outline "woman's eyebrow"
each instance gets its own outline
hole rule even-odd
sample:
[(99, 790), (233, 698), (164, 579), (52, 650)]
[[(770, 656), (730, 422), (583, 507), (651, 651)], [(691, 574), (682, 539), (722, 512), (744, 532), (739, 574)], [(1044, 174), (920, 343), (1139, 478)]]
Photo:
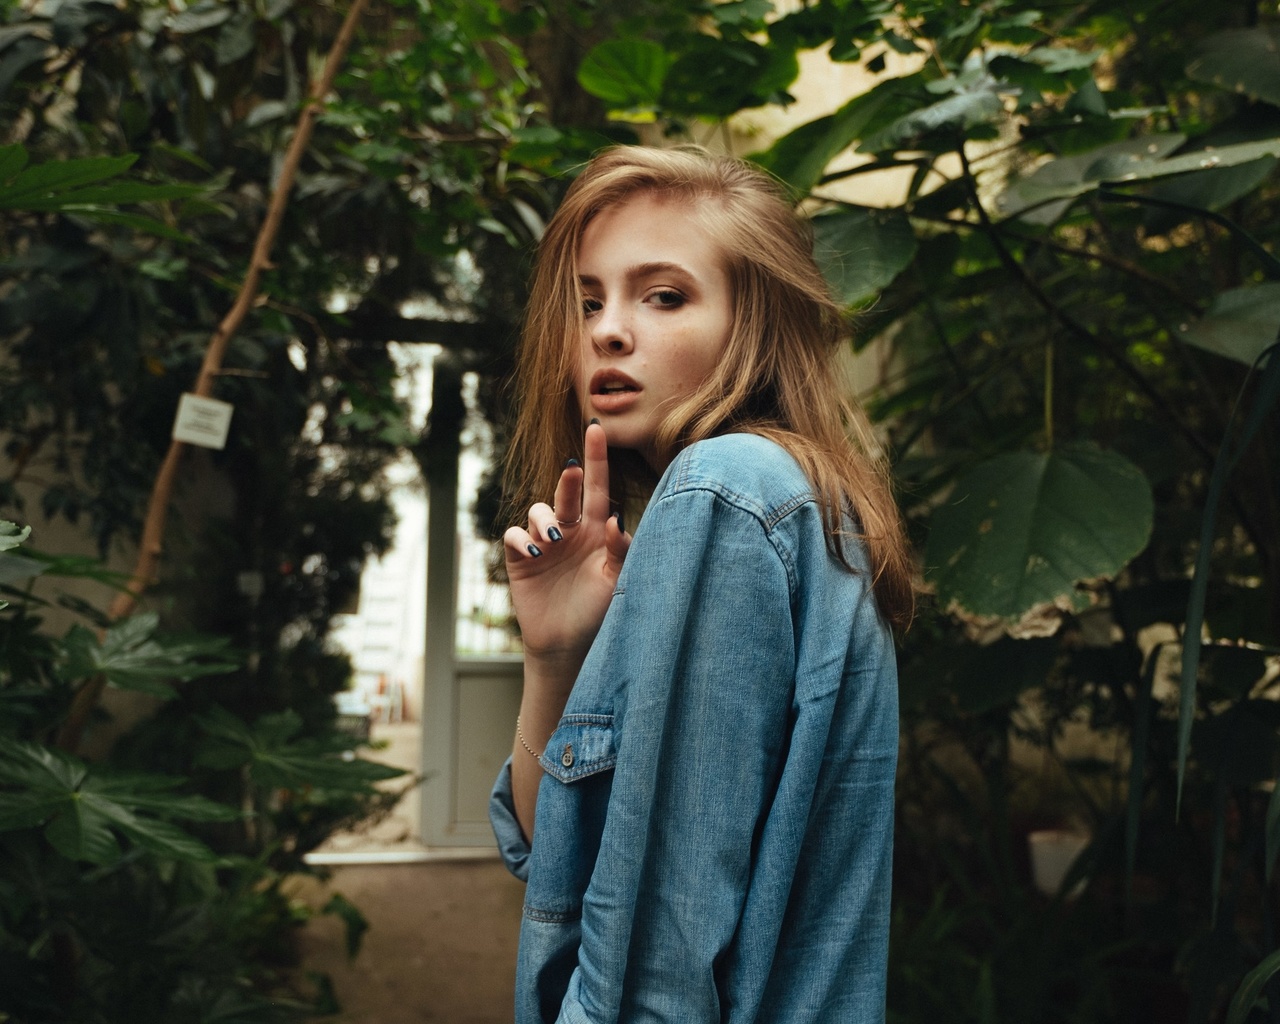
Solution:
[[(651, 261), (630, 266), (625, 269), (624, 276), (628, 279), (640, 279), (659, 274), (676, 274), (691, 281), (694, 277), (693, 273), (681, 264), (665, 261)], [(578, 277), (582, 284), (599, 285), (599, 279), (592, 275), (583, 274)]]

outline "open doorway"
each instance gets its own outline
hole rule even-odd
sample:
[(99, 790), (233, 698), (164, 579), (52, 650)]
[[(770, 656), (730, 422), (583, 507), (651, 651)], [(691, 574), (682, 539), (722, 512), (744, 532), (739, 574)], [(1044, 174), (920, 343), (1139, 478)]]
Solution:
[(427, 483), (419, 465), (407, 452), (391, 471), (393, 502), (398, 521), (393, 546), (382, 558), (370, 560), (362, 575), (358, 607), (339, 621), (332, 637), (353, 658), (353, 686), (339, 697), (339, 711), (357, 732), (366, 730), (375, 747), (367, 756), (424, 776), (416, 790), (405, 795), (387, 817), (333, 837), (308, 858), (317, 863), (391, 862), (495, 852), (487, 823), (487, 796), (493, 780), (510, 747), (510, 729), (518, 706), (521, 662), (519, 644), (511, 629), (507, 589), (489, 580), (490, 540), (477, 535), (474, 510), (481, 483), (493, 459), (493, 432), (479, 411), (475, 373), (435, 373), (441, 350), (434, 345), (400, 346), (395, 351), (415, 427), (421, 428), (441, 388), (457, 388), (465, 411), (455, 466)]

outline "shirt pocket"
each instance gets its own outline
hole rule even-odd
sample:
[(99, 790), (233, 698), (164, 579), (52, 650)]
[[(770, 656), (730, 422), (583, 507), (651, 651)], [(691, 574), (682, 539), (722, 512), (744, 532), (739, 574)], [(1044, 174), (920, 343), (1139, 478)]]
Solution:
[(557, 728), (548, 741), (540, 762), (545, 772), (563, 783), (571, 783), (611, 769), (616, 765), (617, 757), (613, 716), (606, 714), (571, 714), (562, 718)]

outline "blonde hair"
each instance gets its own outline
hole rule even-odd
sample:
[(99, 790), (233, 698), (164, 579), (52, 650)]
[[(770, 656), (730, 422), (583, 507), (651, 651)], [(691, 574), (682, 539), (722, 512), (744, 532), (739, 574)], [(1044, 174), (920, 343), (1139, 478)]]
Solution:
[[(516, 368), (517, 416), (505, 469), (506, 497), (513, 517), (551, 494), (566, 457), (581, 451), (583, 418), (574, 389), (583, 325), (583, 297), (576, 263), (584, 227), (601, 211), (645, 193), (683, 206), (719, 246), (733, 294), (733, 321), (724, 355), (706, 381), (665, 415), (656, 433), (655, 448), (673, 455), (689, 443), (727, 432), (749, 432), (770, 438), (788, 450), (807, 474), (821, 506), (829, 550), (848, 567), (842, 544), (844, 511), (853, 510), (869, 553), (875, 593), (885, 618), (900, 629), (910, 624), (914, 605), (914, 565), (884, 463), (875, 457), (870, 425), (839, 384), (835, 360), (846, 329), (843, 317), (812, 257), (812, 230), (794, 210), (783, 186), (750, 163), (697, 150), (615, 147), (594, 158), (569, 189), (540, 242)], [(610, 464), (618, 470), (610, 484), (653, 485), (653, 476), (638, 455), (610, 451)]]

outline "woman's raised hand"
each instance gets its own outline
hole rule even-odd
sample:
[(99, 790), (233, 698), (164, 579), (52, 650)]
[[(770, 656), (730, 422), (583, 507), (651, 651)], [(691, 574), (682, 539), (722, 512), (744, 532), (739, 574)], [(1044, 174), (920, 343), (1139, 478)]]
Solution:
[(562, 472), (554, 498), (554, 506), (539, 502), (530, 508), (526, 528), (512, 527), (503, 535), (504, 550), (514, 609), (520, 625), (526, 657), (580, 665), (606, 614), (630, 540), (610, 511), (607, 443), (604, 428), (595, 422), (585, 429), (584, 466), (570, 465)]

